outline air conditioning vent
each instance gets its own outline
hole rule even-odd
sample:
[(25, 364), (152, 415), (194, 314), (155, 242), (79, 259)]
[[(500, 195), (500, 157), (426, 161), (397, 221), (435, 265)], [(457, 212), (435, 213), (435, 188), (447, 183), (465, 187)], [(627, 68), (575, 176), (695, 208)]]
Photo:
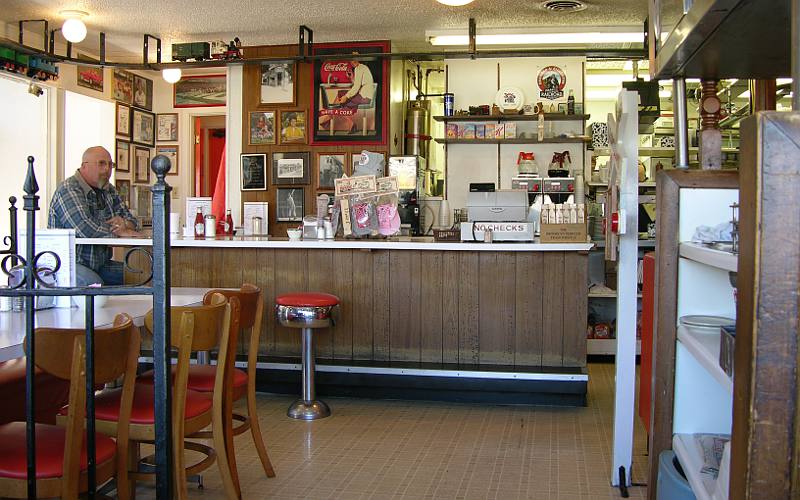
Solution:
[(545, 10), (558, 13), (578, 12), (586, 9), (587, 5), (580, 1), (576, 0), (548, 0), (541, 3), (540, 7)]

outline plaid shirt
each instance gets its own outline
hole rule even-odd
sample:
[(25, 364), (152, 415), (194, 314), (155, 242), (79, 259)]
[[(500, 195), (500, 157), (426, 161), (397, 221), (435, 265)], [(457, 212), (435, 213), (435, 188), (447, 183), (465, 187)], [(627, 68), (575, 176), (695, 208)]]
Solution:
[[(122, 201), (114, 186), (109, 184), (101, 190), (95, 190), (85, 182), (80, 173), (76, 172), (73, 176), (64, 181), (57, 189), (51, 201), (48, 219), (48, 228), (75, 228), (77, 238), (91, 238), (114, 237), (110, 225), (104, 222), (114, 216), (119, 216), (133, 223), (138, 230), (138, 222)], [(106, 245), (77, 245), (77, 262), (97, 271), (111, 259), (111, 248)]]

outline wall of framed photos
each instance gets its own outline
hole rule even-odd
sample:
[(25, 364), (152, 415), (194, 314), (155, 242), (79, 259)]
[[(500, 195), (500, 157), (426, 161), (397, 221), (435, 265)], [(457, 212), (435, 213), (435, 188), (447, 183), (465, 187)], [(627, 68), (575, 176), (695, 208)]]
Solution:
[[(314, 143), (312, 90), (314, 69), (312, 63), (297, 63), (293, 65), (273, 64), (263, 68), (259, 65), (244, 65), (243, 70), (242, 109), (242, 154), (240, 159), (229, 159), (229, 168), (239, 168), (242, 172), (240, 186), (228, 186), (228, 190), (241, 189), (241, 202), (269, 202), (269, 233), (273, 236), (286, 236), (286, 228), (299, 226), (302, 215), (315, 213), (315, 199), (318, 193), (333, 193), (333, 179), (343, 174), (351, 175), (353, 160), (358, 158), (363, 150), (382, 153), (388, 158), (389, 148), (389, 106), (384, 106), (381, 111), (386, 115), (381, 117), (370, 105), (360, 106), (352, 119), (325, 120), (324, 130), (336, 134), (331, 143)], [(298, 45), (243, 47), (243, 58), (297, 55)], [(345, 143), (348, 128), (353, 131), (351, 135), (364, 134), (363, 140), (350, 138), (351, 143)], [(388, 95), (389, 72), (387, 68), (384, 77)], [(377, 84), (376, 101), (383, 95)], [(376, 81), (380, 74), (374, 71)], [(368, 44), (363, 41), (353, 45)], [(331, 79), (337, 74), (332, 70)]]

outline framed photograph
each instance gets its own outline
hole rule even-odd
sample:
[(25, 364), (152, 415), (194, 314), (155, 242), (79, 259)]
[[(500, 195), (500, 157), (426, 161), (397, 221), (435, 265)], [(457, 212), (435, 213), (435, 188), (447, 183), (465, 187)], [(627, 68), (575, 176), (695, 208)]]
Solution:
[(240, 158), (241, 178), (241, 190), (246, 191), (267, 190), (266, 164), (267, 154), (241, 154)]
[(127, 105), (118, 102), (116, 105), (116, 122), (115, 131), (116, 135), (130, 138), (131, 134), (131, 107)]
[(116, 189), (120, 197), (126, 206), (130, 209), (131, 207), (131, 200), (130, 196), (131, 192), (131, 185), (129, 180), (115, 179), (115, 185)]
[(309, 184), (310, 180), (310, 152), (288, 152), (284, 153), (272, 153), (272, 182), (276, 185), (300, 185)]
[(153, 95), (153, 81), (147, 78), (138, 75), (134, 75), (134, 86), (133, 105), (139, 107), (149, 110), (152, 110)]
[(226, 75), (221, 74), (219, 75), (185, 76), (174, 85), (174, 108), (226, 106)]
[(102, 67), (87, 66), (77, 65), (77, 85), (83, 87), (91, 89), (102, 93), (104, 89), (104, 75)]
[(150, 186), (146, 185), (132, 185), (133, 195), (133, 201), (134, 205), (133, 210), (138, 217), (151, 217), (152, 211), (152, 190)]
[(150, 148), (138, 146), (135, 146), (134, 153), (134, 174), (133, 183), (141, 183), (150, 184), (150, 160), (151, 152)]
[(130, 143), (126, 141), (117, 139), (115, 146), (116, 152), (115, 157), (116, 157), (116, 172), (130, 172)]
[[(350, 170), (347, 175), (351, 176), (354, 175), (358, 168), (359, 170), (362, 153), (352, 153), (351, 156)], [(387, 171), (386, 153), (378, 153), (383, 155), (384, 163), (383, 169), (381, 172), (376, 164), (374, 168), (379, 170), (375, 171), (369, 168), (364, 171), (362, 171), (360, 175), (370, 174), (374, 174), (378, 177), (385, 176)]]
[(179, 147), (178, 145), (162, 145), (156, 147), (156, 155), (164, 155), (169, 159), (171, 163), (171, 167), (167, 175), (178, 175), (179, 169), (179, 159), (178, 155)]
[(178, 142), (178, 113), (168, 113), (166, 114), (157, 114), (157, 129), (156, 140), (159, 142)]
[(249, 145), (276, 144), (276, 111), (257, 111), (249, 113)]
[(129, 105), (133, 103), (133, 87), (134, 83), (133, 78), (133, 74), (127, 71), (119, 69), (113, 69), (113, 95), (115, 100)]
[(313, 64), (311, 129), (312, 133), (311, 145), (386, 145), (388, 130), (388, 86), (389, 68), (387, 59), (369, 58), (369, 54), (390, 52), (390, 41), (357, 42), (322, 44), (313, 44), (313, 54), (317, 56), (330, 56), (330, 59), (316, 59)]
[(317, 153), (317, 189), (321, 191), (334, 191), (334, 180), (343, 177), (346, 173), (346, 167), (347, 155), (344, 153)]
[(304, 188), (277, 188), (277, 209), (276, 220), (279, 222), (301, 222), (304, 215)]
[(155, 122), (155, 115), (151, 113), (134, 108), (132, 110), (132, 123), (131, 127), (132, 135), (132, 142), (152, 147), (154, 146)]
[(280, 121), (281, 125), (280, 134), (280, 144), (304, 144), (307, 142), (306, 135), (306, 112), (303, 110), (292, 110), (286, 111), (282, 110), (280, 113)]
[(296, 81), (296, 64), (292, 62), (285, 63), (262, 63), (260, 75), (261, 88), (260, 99), (261, 104), (266, 105), (281, 104), (294, 105), (296, 101), (296, 94), (294, 82)]

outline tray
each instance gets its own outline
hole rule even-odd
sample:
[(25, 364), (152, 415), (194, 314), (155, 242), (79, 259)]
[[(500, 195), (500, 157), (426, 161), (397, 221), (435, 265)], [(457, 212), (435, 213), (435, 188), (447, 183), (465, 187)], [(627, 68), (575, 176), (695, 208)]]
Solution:
[(443, 230), (437, 229), (433, 229), (434, 241), (449, 242), (456, 242), (460, 241), (460, 229), (447, 229)]

